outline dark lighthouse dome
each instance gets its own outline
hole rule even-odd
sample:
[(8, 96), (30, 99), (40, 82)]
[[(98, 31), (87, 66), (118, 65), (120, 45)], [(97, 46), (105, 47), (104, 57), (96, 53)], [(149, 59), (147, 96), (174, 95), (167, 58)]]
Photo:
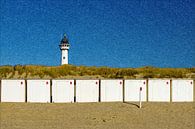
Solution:
[(60, 44), (69, 44), (68, 38), (67, 37), (65, 33), (64, 36), (61, 41)]

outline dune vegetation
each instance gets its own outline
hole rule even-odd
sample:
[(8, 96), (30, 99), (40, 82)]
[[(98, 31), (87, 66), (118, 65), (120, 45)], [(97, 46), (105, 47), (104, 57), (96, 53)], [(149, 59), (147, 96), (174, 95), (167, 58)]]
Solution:
[(77, 66), (72, 65), (54, 66), (49, 66), (29, 65), (18, 65), (14, 66), (0, 66), (0, 78), (5, 79), (16, 78), (14, 79), (23, 78), (30, 78), (28, 79), (35, 78), (46, 78), (48, 79), (53, 78), (82, 79), (113, 78), (135, 79), (140, 78), (195, 78), (195, 68), (160, 68), (152, 67), (146, 66), (148, 67), (134, 68), (119, 68), (101, 67), (97, 67)]

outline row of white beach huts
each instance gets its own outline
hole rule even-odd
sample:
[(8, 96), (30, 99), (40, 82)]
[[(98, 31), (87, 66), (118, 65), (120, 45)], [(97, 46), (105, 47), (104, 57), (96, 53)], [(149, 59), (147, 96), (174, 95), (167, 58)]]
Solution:
[(109, 80), (100, 80), (96, 79), (92, 80), (68, 80), (64, 79), (60, 80), (39, 80), (41, 79), (34, 80), (26, 79), (28, 80), (22, 79), (12, 80), (2, 79), (0, 85), (0, 102), (29, 102), (52, 103), (66, 103), (71, 102), (69, 103), (78, 102), (135, 102), (140, 100), (147, 102), (195, 102), (195, 95), (194, 90), (195, 88), (193, 79), (152, 79), (130, 80), (117, 79)]

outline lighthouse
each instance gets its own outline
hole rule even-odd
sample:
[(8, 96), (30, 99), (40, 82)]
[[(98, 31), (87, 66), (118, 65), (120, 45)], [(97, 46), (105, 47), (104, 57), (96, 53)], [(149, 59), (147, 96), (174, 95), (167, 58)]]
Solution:
[(61, 65), (68, 64), (68, 53), (70, 45), (67, 37), (65, 33), (64, 36), (61, 41), (59, 46), (61, 51)]

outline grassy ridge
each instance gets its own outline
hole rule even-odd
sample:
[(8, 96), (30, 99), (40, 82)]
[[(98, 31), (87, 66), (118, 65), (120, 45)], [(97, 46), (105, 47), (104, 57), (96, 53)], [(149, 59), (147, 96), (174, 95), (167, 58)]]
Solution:
[(55, 66), (51, 66), (53, 67), (47, 66), (43, 66), (27, 65), (21, 66), (23, 65), (18, 65), (14, 66), (0, 66), (0, 78), (52, 78), (102, 78), (123, 78), (127, 79), (140, 78), (195, 78), (195, 68), (160, 68), (152, 67), (132, 68), (118, 68), (100, 67), (96, 67), (76, 66), (71, 65)]

